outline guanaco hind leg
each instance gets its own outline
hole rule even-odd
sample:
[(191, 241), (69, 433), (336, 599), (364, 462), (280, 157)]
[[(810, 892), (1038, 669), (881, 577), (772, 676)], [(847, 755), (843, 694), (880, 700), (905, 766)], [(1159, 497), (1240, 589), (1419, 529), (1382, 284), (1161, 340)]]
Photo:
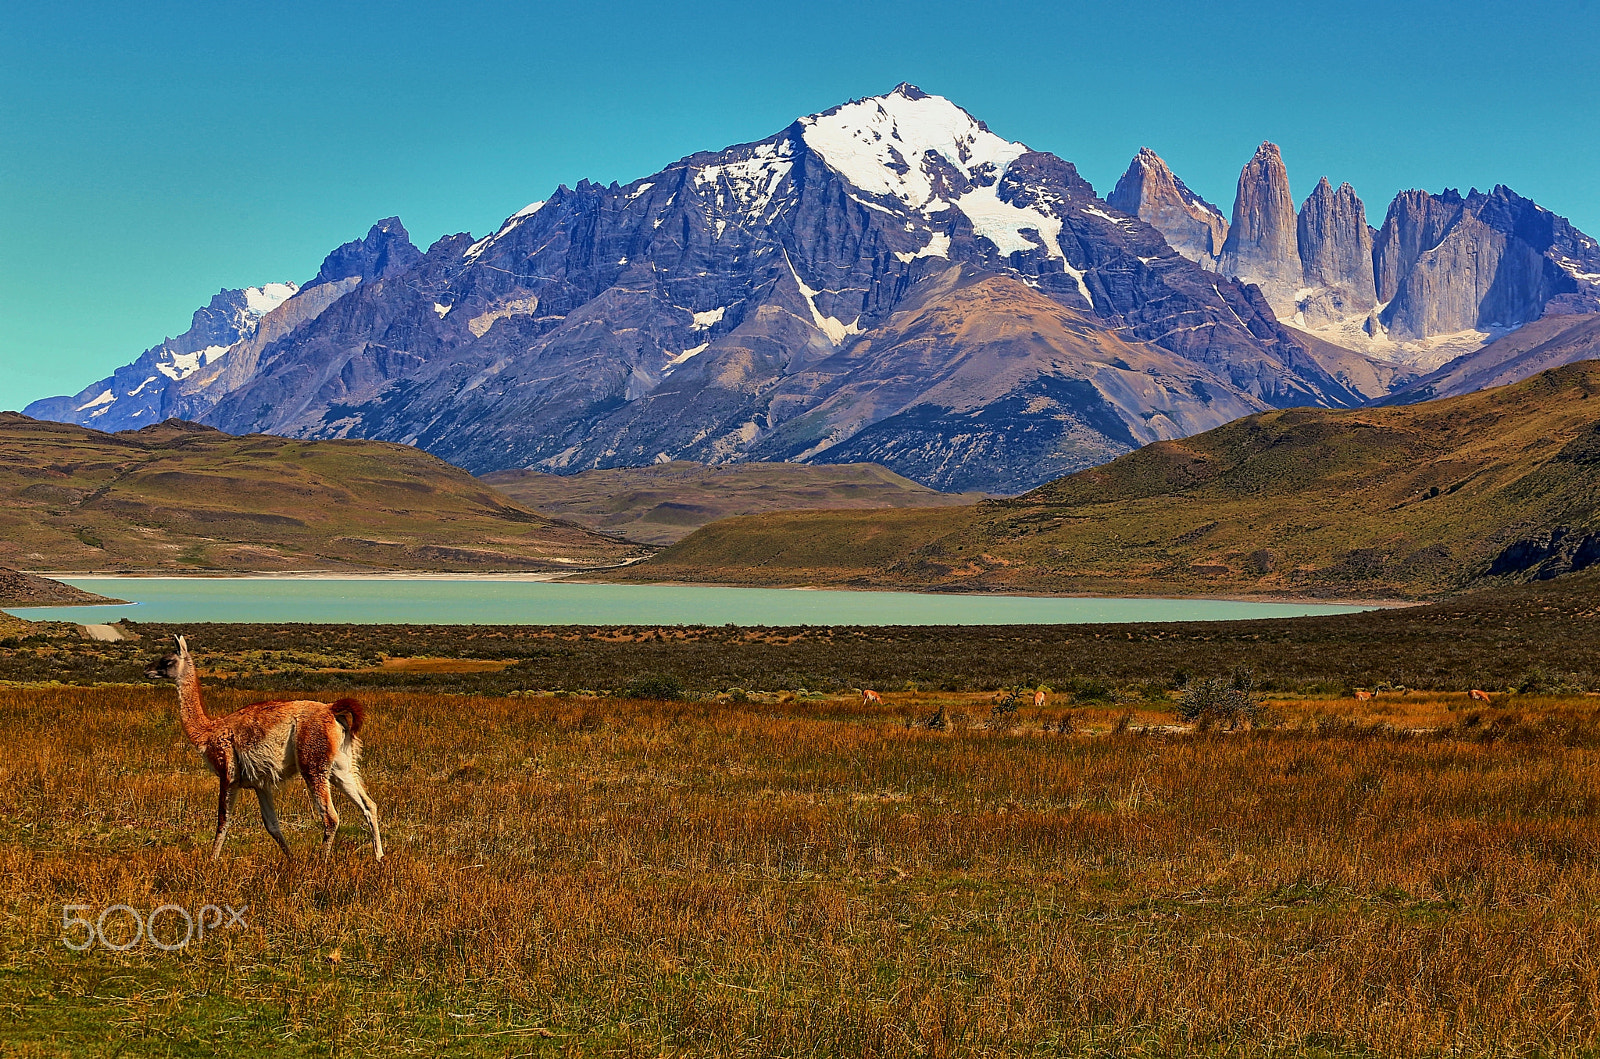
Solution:
[(352, 764), (335, 765), (330, 777), (341, 792), (353, 802), (360, 811), (374, 843), (375, 859), (382, 861), (384, 854), (379, 826), (377, 806), (367, 793), (357, 768)]

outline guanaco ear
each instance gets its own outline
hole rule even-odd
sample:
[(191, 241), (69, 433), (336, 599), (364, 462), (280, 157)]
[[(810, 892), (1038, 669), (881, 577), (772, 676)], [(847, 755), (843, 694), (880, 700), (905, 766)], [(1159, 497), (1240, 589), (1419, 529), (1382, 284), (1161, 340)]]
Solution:
[(178, 646), (180, 655), (188, 655), (188, 650), (184, 635), (179, 635), (175, 637), (175, 639)]

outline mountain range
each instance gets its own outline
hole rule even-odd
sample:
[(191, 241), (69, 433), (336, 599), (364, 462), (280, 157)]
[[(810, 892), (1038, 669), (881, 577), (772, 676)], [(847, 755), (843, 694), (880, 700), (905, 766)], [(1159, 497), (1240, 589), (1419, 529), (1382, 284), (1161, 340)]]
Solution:
[(490, 236), (448, 235), (421, 252), (395, 217), (332, 252), (311, 281), (220, 293), (187, 331), (75, 395), (32, 403), (27, 415), (119, 430), (177, 416), (236, 434), (378, 439), (416, 446), (478, 474), (520, 467), (559, 474), (678, 461), (876, 463), (937, 489), (1016, 493), (1156, 441), (1178, 439), (1272, 407), (1349, 407), (1394, 398), (1458, 353), (1483, 353), (1484, 340), (1540, 317), (1600, 310), (1600, 251), (1566, 221), (1511, 193), (1402, 193), (1375, 232), (1352, 188), (1322, 182), (1297, 212), (1278, 149), (1265, 143), (1242, 173), (1231, 221), (1185, 186), (1152, 151), (1141, 151), (1107, 200), (1099, 198), (1070, 162), (1004, 139), (950, 101), (907, 86), (807, 117), (760, 141), (691, 155), (627, 185), (579, 182), (515, 212)]

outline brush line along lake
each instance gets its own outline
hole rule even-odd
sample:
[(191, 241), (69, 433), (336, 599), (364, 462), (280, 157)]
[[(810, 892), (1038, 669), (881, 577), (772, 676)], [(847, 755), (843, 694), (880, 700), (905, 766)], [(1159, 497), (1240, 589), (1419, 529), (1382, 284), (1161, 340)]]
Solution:
[(161, 623), (224, 622), (363, 624), (711, 625), (770, 626), (821, 625), (967, 625), (1087, 623), (1257, 619), (1347, 613), (1371, 608), (1354, 605), (1189, 599), (1048, 597), (680, 586), (582, 584), (520, 580), (363, 578), (341, 579), (253, 578), (62, 578), (85, 591), (132, 601), (129, 605), (6, 609), (18, 617), (89, 624), (113, 622), (121, 618)]

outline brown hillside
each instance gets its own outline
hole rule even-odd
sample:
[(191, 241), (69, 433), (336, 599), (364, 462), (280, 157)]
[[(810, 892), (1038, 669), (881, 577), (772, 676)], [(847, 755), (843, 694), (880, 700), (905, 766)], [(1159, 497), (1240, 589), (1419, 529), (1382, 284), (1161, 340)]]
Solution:
[(951, 506), (976, 503), (983, 494), (947, 494), (928, 488), (875, 464), (811, 465), (784, 463), (753, 463), (710, 466), (690, 462), (677, 461), (640, 468), (596, 469), (565, 477), (525, 469), (494, 472), (479, 478), (518, 502), (541, 513), (567, 519), (591, 529), (653, 544), (671, 544), (708, 523), (727, 517), (783, 510), (889, 508)]
[(445, 462), (407, 446), (371, 441), (302, 441), (259, 435), (237, 437), (174, 419), (142, 430), (112, 434), (0, 412), (0, 562), (30, 569), (216, 571), (331, 569), (409, 570), (565, 570), (610, 565), (644, 553), (641, 548), (536, 514)]
[(1299, 409), (1261, 413), (1181, 441), (1162, 442), (1008, 501), (932, 511), (771, 515), (714, 523), (623, 577), (744, 583), (877, 585), (955, 590), (1424, 597), (1476, 585), (1548, 577), (1600, 561), (1600, 366), (1586, 362), (1544, 373), (1514, 386), (1419, 405), (1342, 411)]

